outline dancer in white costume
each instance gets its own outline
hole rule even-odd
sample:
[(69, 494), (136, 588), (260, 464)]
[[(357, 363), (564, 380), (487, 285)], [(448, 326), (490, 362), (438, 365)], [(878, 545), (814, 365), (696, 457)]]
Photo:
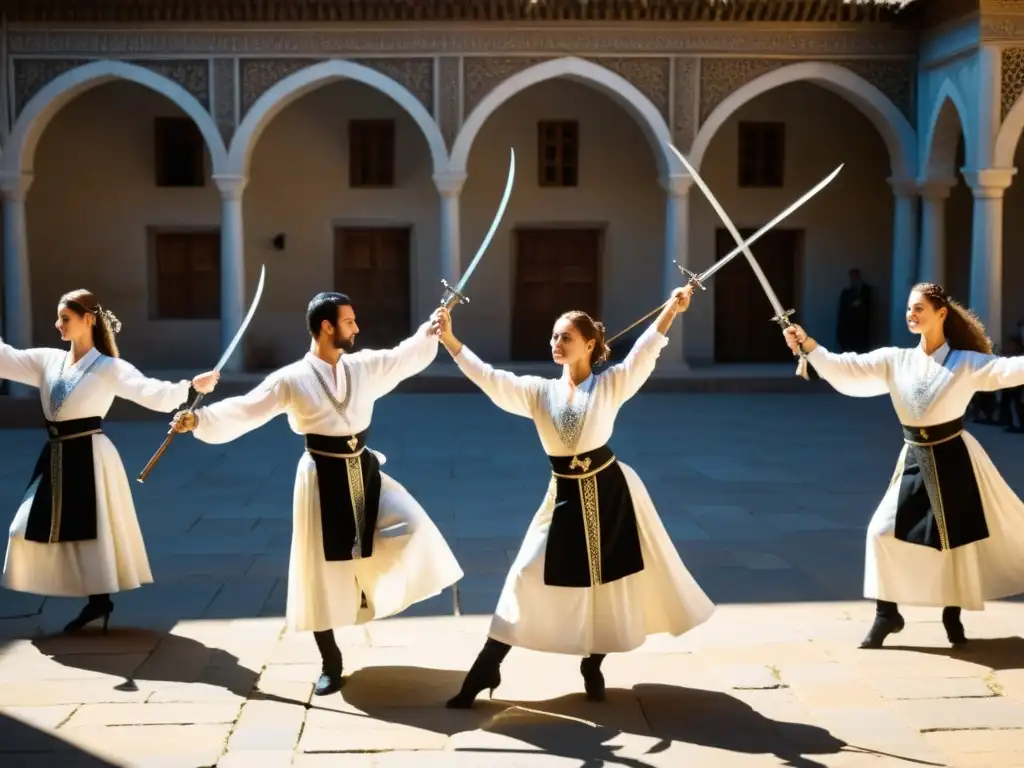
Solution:
[(984, 601), (1024, 593), (1024, 505), (1013, 493), (978, 442), (964, 430), (964, 413), (974, 393), (1024, 385), (1024, 357), (1005, 358), (991, 355), (992, 346), (980, 321), (935, 284), (923, 283), (912, 288), (907, 305), (908, 329), (922, 338), (917, 348), (882, 348), (866, 354), (836, 354), (823, 349), (797, 324), (783, 331), (791, 350), (802, 347), (818, 374), (843, 395), (866, 397), (889, 394), (903, 428), (904, 444), (888, 488), (872, 518), (867, 531), (864, 595), (877, 600), (876, 620), (860, 647), (879, 648), (887, 635), (901, 631), (905, 625), (897, 604), (943, 607), (942, 620), (950, 643), (966, 643), (960, 609), (983, 610)]
[(501, 593), (486, 643), (464, 681), (460, 693), (447, 702), (450, 708), (470, 708), (479, 692), (500, 685), (500, 664), (512, 646), (585, 657), (580, 665), (588, 699), (603, 700), (605, 686), (600, 667), (605, 654), (635, 649), (652, 633), (682, 634), (710, 618), (715, 608), (682, 563), (641, 480), (631, 468), (617, 461), (608, 445), (619, 408), (636, 393), (652, 373), (675, 315), (688, 309), (691, 287), (677, 290), (654, 324), (641, 336), (623, 362), (595, 375), (590, 369), (609, 355), (603, 326), (582, 312), (569, 312), (557, 320), (550, 340), (553, 360), (564, 367), (561, 379), (518, 376), (485, 364), (453, 336), (449, 314), (441, 315), (441, 340), (464, 373), (501, 409), (533, 420), (553, 469), (549, 489), (529, 528)]
[(457, 582), (464, 574), (440, 532), (408, 490), (379, 469), (385, 457), (366, 447), (375, 401), (431, 364), (437, 353), (437, 326), (426, 323), (394, 349), (352, 352), (359, 329), (350, 299), (341, 293), (320, 293), (308, 304), (307, 325), (312, 338), (310, 350), (302, 359), (275, 372), (250, 393), (177, 415), (171, 425), (179, 432), (190, 431), (204, 443), (230, 442), (285, 412), (292, 431), (305, 436), (306, 449), (298, 462), (293, 499), (293, 530), (288, 578), (287, 625), (293, 631), (313, 631), (324, 665), (314, 693), (325, 696), (342, 688), (343, 659), (332, 630), (396, 614)]
[[(62, 340), (71, 343), (68, 351), (46, 347), (18, 351), (0, 341), (0, 377), (38, 388), (49, 438), (36, 464), (25, 495), (11, 524), (3, 577), (6, 589), (44, 595), (90, 598), (80, 614), (65, 627), (65, 631), (77, 630), (96, 620), (102, 620), (105, 632), (114, 605), (109, 593), (134, 589), (153, 581), (125, 470), (115, 446), (102, 431), (102, 421), (117, 396), (153, 410), (170, 412), (190, 398), (190, 381), (171, 383), (145, 377), (133, 366), (120, 358), (114, 337), (122, 325), (112, 313), (102, 308), (90, 291), (78, 290), (64, 295), (58, 304), (56, 326)], [(209, 372), (193, 378), (191, 388), (204, 394), (213, 391), (220, 374)]]

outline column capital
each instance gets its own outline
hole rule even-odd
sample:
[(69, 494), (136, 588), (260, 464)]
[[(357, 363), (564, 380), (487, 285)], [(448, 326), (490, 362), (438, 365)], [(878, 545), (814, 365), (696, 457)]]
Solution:
[(674, 174), (659, 179), (659, 183), (666, 191), (669, 197), (677, 198), (687, 196), (694, 183), (693, 177), (688, 174)]
[(215, 174), (212, 177), (218, 188), (223, 199), (237, 200), (241, 198), (244, 190), (248, 182), (248, 177), (239, 175), (227, 174)]
[(433, 180), (438, 191), (442, 197), (450, 198), (457, 197), (461, 194), (462, 189), (467, 178), (467, 173), (458, 171), (448, 171), (434, 174)]
[(1017, 172), (1017, 168), (991, 168), (972, 171), (963, 168), (963, 176), (971, 188), (975, 198), (1002, 198), (1005, 191), (1011, 184), (1014, 176)]
[(902, 178), (890, 177), (887, 180), (892, 189), (895, 196), (902, 198), (912, 198), (921, 195), (921, 190), (917, 181), (910, 178)]
[(917, 184), (921, 197), (927, 200), (934, 201), (945, 200), (950, 196), (952, 188), (958, 184), (957, 179), (926, 179), (924, 180), (918, 180)]
[(0, 191), (5, 199), (25, 201), (24, 200), (34, 180), (34, 176), (31, 172), (14, 173), (0, 172)]

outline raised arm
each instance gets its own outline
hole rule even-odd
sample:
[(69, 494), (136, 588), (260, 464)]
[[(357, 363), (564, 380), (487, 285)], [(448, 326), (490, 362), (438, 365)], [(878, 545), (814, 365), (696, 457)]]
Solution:
[(275, 372), (254, 389), (245, 395), (229, 398), (198, 409), (192, 414), (181, 412), (175, 416), (174, 427), (179, 432), (192, 431), (197, 439), (210, 444), (226, 443), (262, 426), (286, 410), (289, 400), (288, 384), (283, 377)]
[(450, 315), (443, 309), (437, 316), (432, 326), (432, 330), (439, 335), (442, 342), (462, 372), (488, 396), (495, 405), (509, 413), (527, 418), (532, 418), (540, 384), (543, 380), (536, 377), (521, 377), (507, 371), (495, 369), (481, 360), (458, 340), (451, 331)]
[(42, 381), (43, 375), (48, 355), (65, 355), (63, 350), (39, 348), (26, 350), (19, 350), (7, 344), (0, 338), (0, 379), (6, 379), (21, 384), (38, 388)]
[(980, 391), (992, 391), (1024, 385), (1024, 356), (1006, 357), (976, 353), (971, 353), (969, 359), (972, 381), (976, 389)]
[(787, 345), (795, 352), (800, 346), (819, 375), (841, 394), (856, 397), (873, 397), (889, 393), (889, 374), (895, 348), (882, 348), (866, 354), (846, 353), (839, 354), (830, 352), (821, 346), (797, 324), (783, 330)]
[(438, 337), (430, 331), (432, 325), (428, 322), (420, 326), (414, 334), (392, 349), (384, 350), (372, 350), (356, 353), (352, 358), (370, 374), (365, 379), (374, 390), (377, 397), (383, 396), (395, 388), (402, 381), (419, 373), (429, 366), (436, 356), (438, 348)]
[(205, 394), (213, 391), (219, 378), (219, 373), (209, 372), (197, 376), (191, 381), (169, 382), (145, 376), (133, 365), (120, 358), (112, 358), (106, 373), (111, 379), (114, 394), (118, 397), (125, 399), (152, 410), (162, 412), (171, 412), (189, 399), (192, 389)]

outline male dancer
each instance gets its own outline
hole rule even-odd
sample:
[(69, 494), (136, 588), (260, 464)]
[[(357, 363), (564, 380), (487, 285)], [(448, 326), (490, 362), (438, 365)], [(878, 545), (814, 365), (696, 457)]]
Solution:
[(407, 490), (379, 469), (385, 458), (366, 447), (374, 403), (404, 380), (424, 370), (438, 353), (437, 314), (394, 349), (352, 352), (359, 331), (351, 300), (341, 293), (319, 293), (307, 308), (307, 324), (312, 340), (309, 352), (301, 359), (273, 373), (248, 394), (175, 415), (172, 425), (177, 432), (190, 431), (205, 443), (226, 443), (286, 412), (291, 430), (304, 436), (306, 449), (299, 461), (293, 499), (293, 531), (289, 569), (286, 619), (290, 631), (312, 631), (322, 657), (322, 671), (315, 688), (316, 695), (327, 695), (341, 689), (343, 662), (332, 628), (363, 623), (397, 613), (457, 582), (464, 574), (440, 532)]

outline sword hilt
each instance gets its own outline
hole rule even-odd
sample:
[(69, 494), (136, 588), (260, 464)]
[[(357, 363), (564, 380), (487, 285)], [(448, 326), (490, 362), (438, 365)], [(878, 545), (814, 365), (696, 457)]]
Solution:
[(688, 283), (700, 288), (702, 290), (706, 290), (704, 284), (699, 280), (699, 276), (687, 269), (677, 262), (675, 260), (673, 263), (688, 280)]
[(772, 322), (776, 322), (784, 329), (794, 324), (788, 318), (795, 313), (795, 309), (788, 309), (772, 317)]
[[(805, 380), (809, 380), (808, 369), (808, 362), (807, 353), (803, 350), (802, 346), (799, 346), (795, 355), (798, 359), (796, 374)], [(773, 317), (772, 321), (777, 323), (784, 329), (794, 325), (788, 318), (796, 311), (793, 309), (789, 309)]]
[(450, 311), (456, 304), (465, 304), (470, 302), (469, 298), (459, 291), (457, 287), (451, 285), (444, 278), (441, 281), (444, 287), (444, 292), (440, 304)]

